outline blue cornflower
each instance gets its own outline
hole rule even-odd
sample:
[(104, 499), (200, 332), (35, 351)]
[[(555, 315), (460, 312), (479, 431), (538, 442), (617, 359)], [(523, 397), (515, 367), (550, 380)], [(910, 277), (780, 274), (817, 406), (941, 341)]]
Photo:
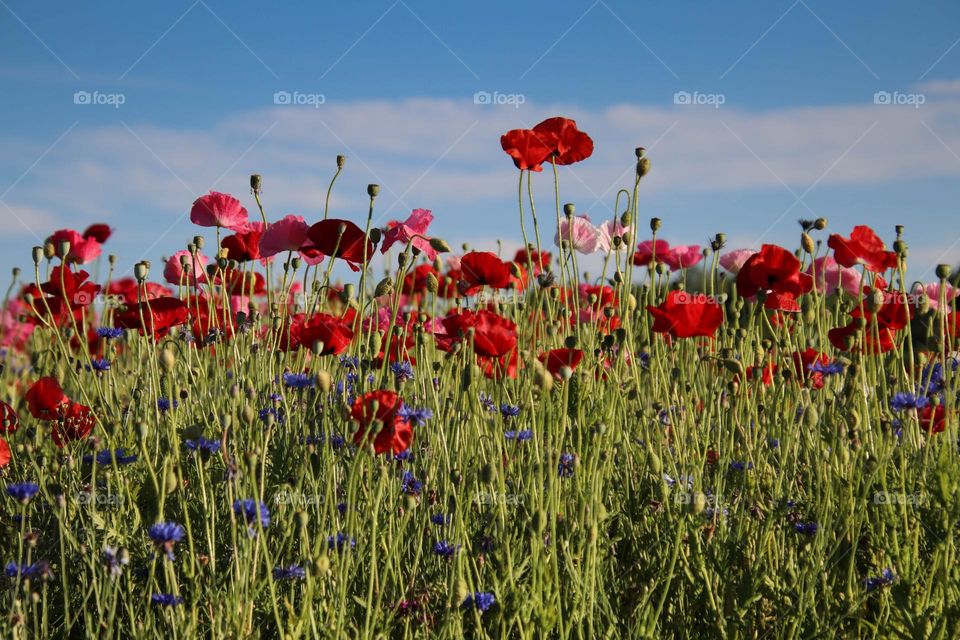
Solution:
[(919, 396), (905, 392), (901, 392), (894, 394), (890, 401), (891, 408), (896, 411), (902, 411), (915, 408), (922, 408), (928, 405), (929, 401), (925, 396)]
[(770, 437), (768, 437), (768, 445), (773, 449), (779, 448), (780, 443), (779, 439)]
[(274, 568), (273, 573), (274, 580), (286, 580), (303, 579), (306, 575), (305, 569), (299, 565), (293, 564), (286, 567), (279, 566)]
[(434, 554), (443, 557), (452, 557), (456, 552), (460, 545), (455, 545), (446, 541), (439, 541), (434, 544), (433, 550)]
[(826, 377), (843, 373), (844, 369), (844, 365), (839, 362), (822, 363), (818, 362), (814, 362), (806, 368), (812, 373), (819, 373)]
[(110, 361), (103, 359), (91, 359), (90, 364), (86, 366), (86, 371), (93, 371), (100, 372), (109, 371), (111, 367)]
[(348, 356), (344, 355), (339, 357), (339, 362), (342, 367), (355, 370), (359, 368), (359, 358), (355, 356)]
[(881, 576), (868, 578), (866, 581), (866, 591), (870, 592), (883, 587), (888, 586), (896, 580), (896, 576), (891, 568), (887, 568), (882, 571)]
[(412, 457), (412, 452), (408, 449), (404, 451), (393, 455), (393, 460), (400, 462), (404, 462), (410, 460)]
[(422, 426), (428, 420), (432, 418), (433, 414), (432, 410), (425, 408), (417, 408), (406, 405), (404, 405), (396, 412), (399, 417), (414, 426)]
[(221, 446), (221, 441), (200, 437), (195, 440), (184, 440), (184, 446), (191, 451), (198, 451), (203, 455), (212, 455), (218, 452)]
[(738, 471), (742, 472), (748, 470), (752, 470), (754, 466), (752, 462), (736, 461), (732, 461), (729, 466), (730, 471)]
[(475, 593), (468, 595), (461, 606), (464, 609), (470, 609), (475, 608), (483, 613), (495, 604), (496, 600), (494, 594), (487, 592), (475, 592)]
[(185, 531), (181, 525), (171, 522), (162, 522), (151, 525), (148, 530), (148, 534), (151, 539), (158, 548), (166, 553), (167, 557), (172, 560), (174, 559), (173, 548), (175, 544), (183, 538)]
[(123, 570), (123, 566), (129, 564), (129, 555), (125, 550), (121, 551), (116, 547), (105, 545), (102, 557), (103, 564), (111, 576), (115, 578), (120, 576)]
[[(164, 397), (160, 397), (157, 401), (157, 406), (160, 412), (164, 412), (168, 411), (171, 407), (171, 402), (168, 398)], [(175, 410), (178, 406), (178, 402), (175, 398), (172, 402), (172, 406)]]
[(316, 377), (305, 373), (284, 373), (283, 378), (284, 384), (288, 387), (298, 389), (312, 388), (316, 382)]
[(574, 469), (576, 458), (574, 454), (567, 452), (561, 454), (558, 467), (558, 471), (561, 477), (572, 477), (574, 474)]
[[(95, 459), (97, 463), (102, 466), (107, 466), (112, 464), (115, 456), (117, 465), (124, 465), (134, 463), (139, 457), (134, 454), (126, 455), (124, 448), (119, 448), (114, 451), (106, 450), (99, 451), (96, 455)], [(82, 459), (83, 462), (88, 464), (94, 462), (94, 456), (90, 455), (85, 455)]]
[(356, 543), (352, 537), (343, 532), (339, 532), (334, 536), (332, 535), (327, 537), (328, 549), (340, 552), (348, 548), (353, 549)]
[(336, 434), (332, 434), (330, 437), (330, 443), (331, 447), (335, 450), (339, 450), (343, 448), (346, 444), (346, 440), (342, 435)]
[(177, 606), (183, 603), (184, 601), (182, 597), (170, 594), (156, 593), (151, 595), (151, 601), (153, 605), (168, 607)]
[(673, 487), (679, 481), (682, 487), (685, 484), (687, 489), (692, 489), (694, 484), (694, 477), (686, 475), (680, 475), (676, 480), (664, 472), (663, 479), (669, 487)]
[(285, 420), (285, 413), (283, 407), (267, 407), (259, 411), (259, 419), (264, 422), (267, 422), (271, 416), (272, 416), (278, 424), (283, 424)]
[(96, 333), (99, 338), (114, 339), (122, 337), (124, 333), (124, 328), (100, 327), (96, 329)]
[(413, 473), (409, 471), (404, 471), (402, 477), (401, 490), (408, 495), (419, 495), (422, 488), (422, 482), (416, 479)]
[(8, 495), (24, 505), (30, 502), (39, 491), (40, 488), (38, 484), (33, 482), (22, 482), (7, 485), (6, 490)]
[(346, 511), (347, 513), (348, 506), (346, 502), (341, 502), (336, 505), (336, 507), (341, 516), (345, 515)]
[(450, 521), (450, 517), (443, 514), (433, 514), (430, 519), (432, 524), (440, 526), (446, 526)]
[(501, 415), (506, 419), (510, 419), (514, 418), (519, 415), (520, 411), (520, 407), (515, 405), (505, 404), (501, 404), (500, 409)]
[(483, 408), (489, 412), (496, 412), (497, 408), (495, 403), (489, 396), (482, 392), (479, 395), (479, 399)]
[(794, 525), (794, 529), (797, 533), (806, 535), (811, 536), (817, 533), (819, 526), (816, 522), (799, 522)]
[(233, 505), (233, 510), (235, 515), (243, 517), (248, 527), (248, 531), (251, 536), (256, 535), (256, 523), (259, 522), (262, 528), (269, 526), (271, 520), (269, 510), (266, 504), (257, 501), (251, 498), (236, 500)]
[(933, 363), (935, 364), (925, 366), (922, 370), (921, 375), (921, 382), (924, 386), (920, 389), (926, 394), (936, 394), (943, 390), (944, 386), (943, 367), (941, 363)]
[(504, 435), (506, 440), (515, 440), (518, 442), (523, 442), (531, 440), (533, 436), (532, 430), (528, 430), (514, 431), (506, 431)]
[(39, 561), (32, 564), (23, 564), (19, 565), (13, 561), (6, 563), (5, 570), (5, 574), (8, 578), (15, 579), (19, 573), (20, 577), (24, 579), (34, 579), (39, 578), (42, 580), (47, 581), (53, 578), (53, 573), (48, 562), (44, 561)]
[(397, 381), (414, 380), (414, 372), (411, 363), (407, 361), (395, 362), (391, 364), (390, 369)]

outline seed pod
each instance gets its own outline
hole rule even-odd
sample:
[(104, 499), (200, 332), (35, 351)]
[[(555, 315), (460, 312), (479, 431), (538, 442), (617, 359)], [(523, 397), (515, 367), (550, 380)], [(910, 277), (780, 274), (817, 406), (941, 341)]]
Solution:
[(690, 507), (691, 511), (695, 516), (703, 513), (706, 507), (706, 496), (701, 492), (695, 492), (690, 503)]

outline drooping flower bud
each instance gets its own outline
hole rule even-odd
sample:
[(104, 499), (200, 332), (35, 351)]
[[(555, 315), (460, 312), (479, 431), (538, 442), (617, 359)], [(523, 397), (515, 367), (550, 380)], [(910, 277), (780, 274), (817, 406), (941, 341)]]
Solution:
[(449, 244), (441, 238), (431, 238), (429, 242), (431, 248), (440, 253), (446, 253), (451, 251)]

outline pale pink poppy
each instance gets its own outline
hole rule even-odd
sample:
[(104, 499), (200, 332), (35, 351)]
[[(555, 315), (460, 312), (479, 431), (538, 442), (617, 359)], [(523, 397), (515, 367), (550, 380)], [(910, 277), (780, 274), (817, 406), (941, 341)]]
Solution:
[(560, 223), (560, 227), (554, 238), (555, 245), (560, 246), (561, 240), (567, 241), (573, 249), (583, 254), (590, 254), (600, 249), (600, 233), (587, 216), (583, 215), (570, 218), (563, 218)]
[[(613, 238), (621, 236), (631, 229), (627, 226), (621, 225), (619, 221), (610, 220), (598, 226), (599, 242), (599, 246), (602, 251), (609, 252), (613, 244)], [(628, 248), (626, 244), (621, 243), (617, 250), (622, 251)]]
[(396, 222), (385, 231), (381, 248), (381, 253), (386, 253), (392, 245), (398, 242), (405, 244), (409, 243), (419, 250), (431, 261), (436, 258), (437, 252), (431, 246), (429, 240), (413, 236), (417, 235), (426, 236), (427, 230), (433, 219), (432, 211), (425, 209), (414, 209), (409, 217), (403, 222)]
[[(914, 289), (914, 294), (925, 293), (930, 303), (930, 307), (935, 310), (939, 310), (940, 296), (940, 282), (926, 284), (922, 289), (918, 282)], [(946, 303), (950, 307), (954, 299), (960, 294), (960, 290), (947, 283), (943, 289)]]
[[(77, 231), (69, 229), (63, 229), (54, 232), (47, 240), (53, 244), (56, 255), (66, 261), (81, 264), (87, 264), (101, 255), (102, 249), (100, 244), (94, 237), (86, 238)], [(66, 256), (61, 255), (60, 246), (63, 241), (68, 241), (70, 245), (69, 250)]]
[(249, 303), (251, 299), (249, 296), (232, 295), (230, 299), (231, 305), (231, 310), (234, 314), (242, 312), (247, 314), (249, 310)]
[(221, 227), (234, 230), (243, 228), (248, 222), (248, 212), (234, 196), (218, 192), (211, 192), (195, 200), (193, 204), (190, 215), (191, 221), (199, 226), (208, 227)]
[(703, 257), (700, 245), (679, 245), (671, 248), (662, 257), (663, 261), (674, 271), (690, 268), (700, 262)]
[(746, 261), (757, 252), (753, 249), (744, 248), (731, 251), (722, 255), (719, 259), (720, 265), (726, 270), (732, 274), (737, 275)]
[(859, 271), (851, 267), (845, 267), (837, 263), (833, 256), (824, 256), (816, 259), (812, 265), (806, 270), (806, 274), (813, 276), (815, 270), (814, 286), (824, 295), (832, 295), (839, 289), (853, 296), (857, 296), (860, 291), (862, 277)]
[(652, 240), (646, 240), (639, 243), (633, 257), (634, 266), (647, 266), (655, 260), (657, 262), (664, 262), (666, 256), (670, 250), (669, 244), (666, 240), (658, 239), (655, 244)]
[(447, 269), (455, 271), (459, 271), (461, 268), (461, 262), (462, 256), (450, 254), (451, 255), (445, 255), (443, 259)]
[[(167, 260), (164, 270), (164, 277), (167, 282), (175, 285), (186, 284), (194, 286), (207, 281), (206, 266), (208, 261), (207, 257), (199, 253), (195, 256), (185, 250), (176, 253)], [(181, 256), (185, 256), (187, 261), (187, 270), (185, 272), (181, 264)], [(193, 265), (191, 277), (191, 264)]]
[(307, 232), (310, 226), (305, 221), (303, 217), (294, 215), (288, 215), (270, 224), (264, 232), (260, 240), (260, 255), (265, 258), (281, 253), (292, 251), (299, 251), (301, 247), (307, 240)]
[(0, 347), (22, 350), (37, 326), (29, 322), (21, 322), (21, 316), (31, 316), (33, 312), (27, 304), (17, 299), (10, 299), (7, 308), (0, 310)]

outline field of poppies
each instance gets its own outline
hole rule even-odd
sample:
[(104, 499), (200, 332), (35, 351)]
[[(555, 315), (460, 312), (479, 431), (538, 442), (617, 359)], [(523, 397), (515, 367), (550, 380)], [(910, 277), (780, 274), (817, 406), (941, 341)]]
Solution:
[[(452, 246), (431, 234), (432, 211), (417, 208), (403, 220), (377, 225), (378, 185), (369, 185), (367, 212), (330, 211), (328, 194), (322, 217), (274, 216), (256, 174), (242, 199), (214, 191), (192, 203), (193, 240), (163, 262), (128, 264), (104, 251), (113, 230), (102, 224), (54, 231), (14, 273), (0, 312), (0, 563), (0, 638), (415, 638), (779, 638), (854, 637), (955, 638), (960, 636), (958, 405), (958, 282), (948, 263), (932, 267), (930, 282), (908, 279), (908, 229), (830, 229), (827, 219), (800, 220), (796, 246), (729, 247), (722, 229), (697, 229), (709, 246), (671, 244), (685, 225), (643, 215), (643, 185), (657, 177), (643, 148), (636, 149), (636, 173), (615, 196), (616, 218), (594, 222), (561, 199), (566, 165), (590, 160), (594, 141), (571, 120), (558, 117), (502, 135), (501, 145), (517, 167), (518, 225), (524, 248), (510, 256)], [(544, 189), (555, 206), (537, 210), (533, 193)], [(339, 156), (330, 190), (348, 162)]]

